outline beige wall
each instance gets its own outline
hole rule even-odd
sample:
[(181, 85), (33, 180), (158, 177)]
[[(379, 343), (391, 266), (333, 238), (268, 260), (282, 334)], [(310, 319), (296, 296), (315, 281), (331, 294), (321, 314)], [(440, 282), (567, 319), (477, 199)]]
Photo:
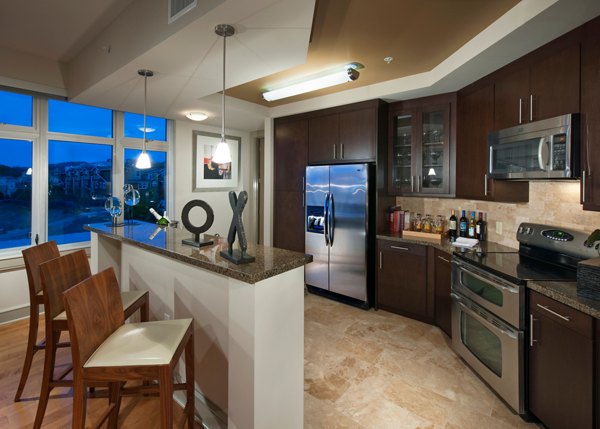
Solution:
[[(477, 211), (487, 212), (488, 226), (488, 240), (513, 247), (519, 247), (515, 236), (518, 225), (522, 222), (530, 222), (543, 223), (578, 229), (590, 232), (600, 227), (600, 212), (584, 211), (579, 201), (579, 182), (570, 181), (566, 182), (555, 181), (547, 182), (537, 182), (531, 181), (529, 187), (529, 203), (498, 203), (481, 201), (457, 199), (427, 198), (397, 198), (397, 203), (403, 209), (425, 214), (450, 216), (451, 209), (456, 209), (459, 216), (458, 210)], [(496, 222), (502, 222), (502, 234), (496, 233)]]

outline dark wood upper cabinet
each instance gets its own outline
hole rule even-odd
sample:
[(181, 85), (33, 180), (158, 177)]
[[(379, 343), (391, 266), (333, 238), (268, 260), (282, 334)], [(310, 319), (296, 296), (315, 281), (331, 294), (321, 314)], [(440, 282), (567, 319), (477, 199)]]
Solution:
[(511, 71), (500, 77), (495, 82), (494, 113), (494, 123), (491, 130), (507, 128), (525, 122), (529, 122), (528, 110), (529, 88), (529, 68), (524, 66)]
[(580, 109), (580, 44), (581, 30), (575, 30), (545, 45), (494, 73), (495, 98), (494, 105), (494, 129), (496, 130), (570, 113), (577, 113)]
[(329, 114), (331, 115), (320, 116), (309, 119), (308, 160), (311, 164), (328, 162), (336, 160), (339, 149), (339, 114)]
[(340, 113), (339, 118), (339, 142), (340, 146), (339, 151), (340, 158), (344, 160), (375, 160), (376, 156), (377, 140), (377, 110), (372, 108)]
[(585, 25), (585, 36), (582, 44), (581, 61), (581, 167), (582, 171), (581, 190), (581, 200), (584, 210), (591, 210), (600, 211), (600, 18), (596, 18)]
[(384, 110), (382, 101), (374, 100), (324, 110), (310, 113), (309, 122), (308, 157), (309, 164), (322, 164), (360, 162), (376, 162), (377, 154), (378, 140), (380, 136), (381, 127), (379, 122), (380, 112)]
[(529, 195), (529, 183), (522, 181), (510, 181), (492, 180), (487, 177), (487, 142), (489, 133), (494, 130), (494, 86), (491, 82), (482, 80), (465, 88), (458, 92), (458, 102), (456, 156), (456, 197), (460, 198), (504, 202), (527, 202)]
[(456, 94), (445, 94), (436, 96), (398, 102), (390, 105), (389, 112), (388, 190), (390, 194), (407, 196), (422, 195), (450, 196), (454, 193), (456, 117)]
[(304, 189), (304, 176), (307, 163), (308, 141), (308, 119), (289, 120), (281, 119), (274, 120), (274, 191), (291, 191), (302, 192)]

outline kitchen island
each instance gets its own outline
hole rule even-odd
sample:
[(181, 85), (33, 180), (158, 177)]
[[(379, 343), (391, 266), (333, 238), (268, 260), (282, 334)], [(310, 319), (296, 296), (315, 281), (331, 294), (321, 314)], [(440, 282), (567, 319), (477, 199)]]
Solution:
[(219, 251), (228, 248), (224, 238), (214, 237), (214, 244), (199, 249), (182, 244), (182, 239), (189, 239), (191, 234), (185, 230), (138, 222), (121, 227), (99, 224), (86, 225), (85, 229), (91, 231), (91, 261), (93, 273), (112, 266), (119, 278), (122, 290), (146, 290), (150, 292), (150, 308), (151, 320), (194, 317), (196, 389), (196, 409), (203, 418), (207, 427), (250, 428), (303, 428), (303, 401), (304, 327), (303, 317), (304, 265), (312, 260), (304, 254), (258, 245), (250, 245), (247, 252), (257, 259), (251, 264), (235, 265), (220, 257)]

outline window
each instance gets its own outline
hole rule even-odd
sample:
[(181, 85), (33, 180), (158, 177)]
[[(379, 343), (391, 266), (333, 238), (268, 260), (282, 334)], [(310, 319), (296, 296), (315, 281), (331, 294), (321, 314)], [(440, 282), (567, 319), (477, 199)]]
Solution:
[(11, 221), (0, 224), (0, 249), (25, 246), (31, 243), (30, 233), (31, 229), (32, 201), (32, 141), (9, 139), (0, 139), (0, 148), (2, 155), (0, 162), (0, 212)]
[[(124, 154), (124, 160), (125, 164), (124, 173), (124, 180), (125, 184), (130, 184), (140, 192), (140, 202), (132, 209), (132, 213), (125, 212), (127, 219), (131, 218), (144, 221), (155, 222), (155, 218), (148, 210), (153, 207), (158, 213), (162, 214), (166, 209), (166, 169), (167, 153), (158, 151), (147, 151), (152, 161), (152, 167), (144, 172), (140, 177), (140, 170), (135, 168), (135, 163), (138, 156), (141, 152), (140, 150), (126, 148)], [(156, 182), (156, 187), (148, 186), (152, 182)]]
[(52, 132), (113, 138), (113, 114), (112, 110), (56, 100), (48, 100), (48, 130)]
[(48, 154), (48, 240), (54, 240), (59, 244), (82, 242), (90, 240), (90, 233), (82, 228), (83, 224), (105, 222), (108, 218), (104, 206), (105, 200), (112, 192), (112, 145), (69, 142), (50, 140)]
[(33, 97), (30, 95), (4, 91), (0, 91), (0, 125), (5, 124), (23, 126), (28, 127), (32, 127), (33, 109)]
[[(158, 141), (149, 144), (152, 168), (148, 170), (135, 169), (135, 161), (142, 147), (143, 116), (78, 104), (17, 91), (0, 90), (0, 206), (0, 210), (9, 216), (11, 220), (0, 224), (0, 259), (19, 256), (21, 248), (31, 246), (39, 236), (39, 242), (55, 240), (63, 250), (86, 246), (90, 239), (90, 233), (82, 228), (87, 223), (109, 223), (112, 219), (104, 207), (107, 196), (113, 195), (123, 199), (123, 183), (131, 183), (141, 194), (140, 202), (129, 212), (125, 206), (125, 213), (139, 220), (155, 221), (149, 210), (150, 206), (162, 213), (167, 208), (167, 189), (166, 185), (168, 140), (168, 120), (161, 118), (148, 117), (147, 127), (155, 129), (147, 137)], [(126, 168), (114, 168), (115, 159), (126, 164)], [(114, 129), (126, 129), (126, 120), (130, 129), (115, 136)]]
[[(150, 116), (146, 116), (146, 139), (149, 140), (162, 141), (167, 142), (167, 134), (166, 119)], [(144, 126), (143, 115), (126, 112), (124, 114), (124, 136), (132, 138), (143, 138), (143, 130)]]

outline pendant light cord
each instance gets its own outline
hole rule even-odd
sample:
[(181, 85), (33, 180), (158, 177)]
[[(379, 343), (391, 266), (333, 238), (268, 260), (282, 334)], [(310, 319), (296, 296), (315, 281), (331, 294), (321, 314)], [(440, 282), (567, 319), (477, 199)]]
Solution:
[(222, 88), (222, 125), (221, 136), (223, 143), (225, 140), (225, 89), (226, 81), (225, 83), (226, 69), (226, 40), (227, 36), (223, 36), (223, 67), (222, 80), (223, 84)]
[(146, 108), (147, 100), (147, 74), (145, 74), (144, 77), (144, 111), (143, 132), (143, 152), (147, 151), (146, 150), (146, 122), (147, 110), (146, 112), (147, 106)]

